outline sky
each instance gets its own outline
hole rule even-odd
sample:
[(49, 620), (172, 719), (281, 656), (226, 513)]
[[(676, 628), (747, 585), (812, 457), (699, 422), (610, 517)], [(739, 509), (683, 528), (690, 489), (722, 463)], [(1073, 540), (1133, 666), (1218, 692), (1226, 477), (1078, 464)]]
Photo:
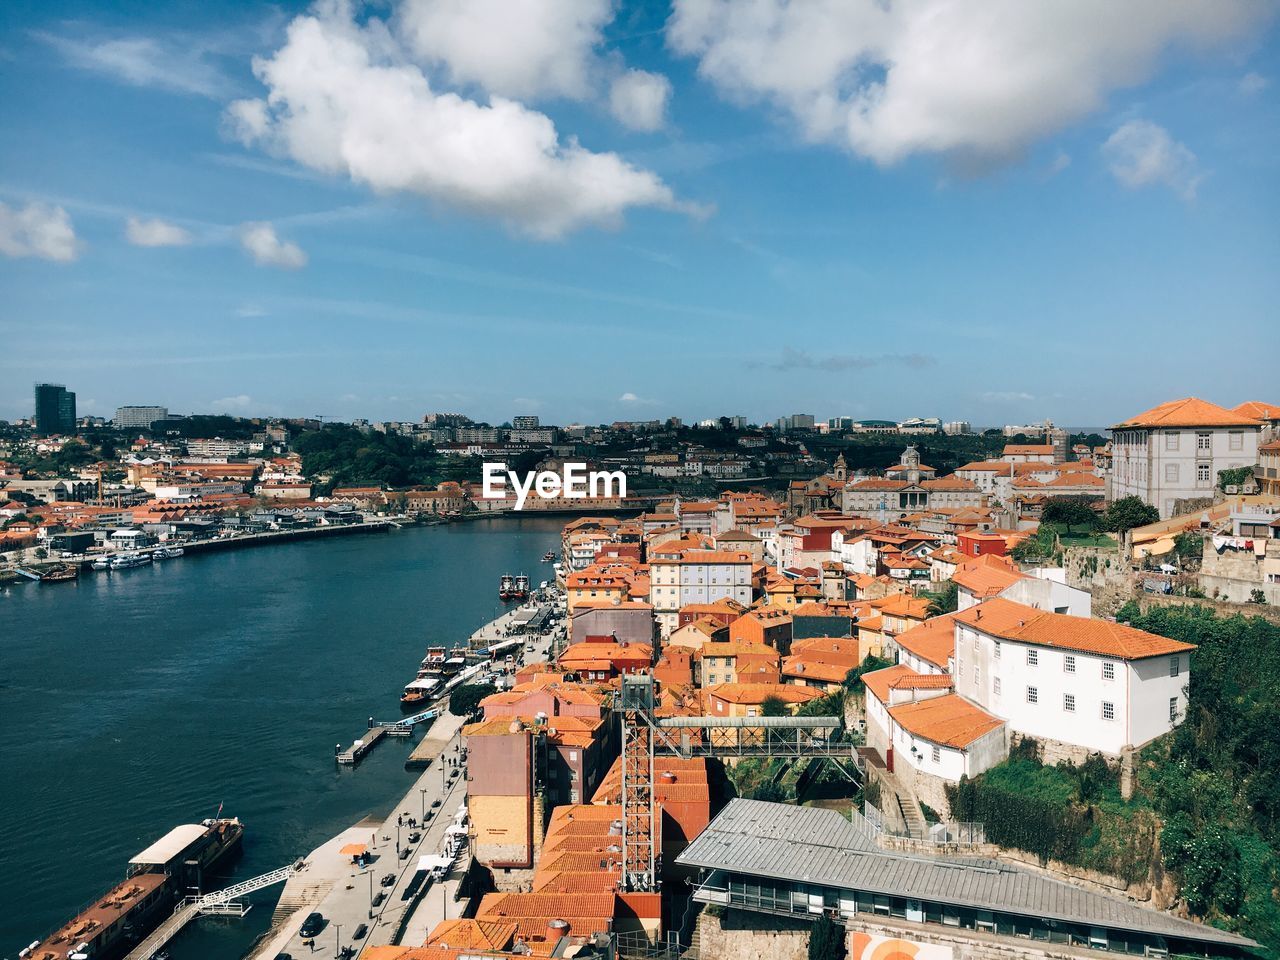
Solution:
[(994, 0), (972, 5), (939, 0), (680, 0), (658, 4), (578, 0), (390, 0), (300, 5), (245, 2), (100, 3), (8, 1), (0, 6), (0, 420), (31, 416), (33, 382), (63, 382), (78, 393), (79, 413), (109, 417), (120, 404), (159, 404), (178, 412), (415, 421), (430, 411), (459, 411), (496, 423), (526, 413), (557, 423), (731, 415), (964, 419), (980, 426), (1041, 420), (1102, 427), (1167, 400), (1194, 394), (1230, 407), (1248, 398), (1280, 403), (1280, 46), (1277, 3), (1251, 0)]

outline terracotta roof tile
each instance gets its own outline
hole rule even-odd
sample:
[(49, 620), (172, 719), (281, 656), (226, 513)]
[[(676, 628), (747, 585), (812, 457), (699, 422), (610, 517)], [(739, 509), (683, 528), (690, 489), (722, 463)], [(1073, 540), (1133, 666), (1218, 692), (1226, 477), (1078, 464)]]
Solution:
[(955, 614), (957, 620), (982, 632), (1000, 639), (1130, 660), (1193, 651), (1196, 646), (1109, 621), (1079, 617), (1042, 611), (1002, 598), (994, 598)]

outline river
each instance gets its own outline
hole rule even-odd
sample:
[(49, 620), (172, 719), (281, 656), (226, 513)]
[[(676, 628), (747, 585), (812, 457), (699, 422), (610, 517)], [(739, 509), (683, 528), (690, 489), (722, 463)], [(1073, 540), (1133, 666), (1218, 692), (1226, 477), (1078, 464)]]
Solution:
[[(213, 816), (219, 808), (246, 821), (245, 853), (230, 872), (229, 883), (285, 865), (367, 814), (383, 812), (409, 787), (412, 775), (402, 769), (411, 743), (387, 739), (355, 771), (335, 765), (333, 745), (354, 740), (370, 716), (399, 717), (398, 696), (429, 645), (461, 642), (500, 611), (496, 583), (503, 572), (528, 572), (535, 585), (552, 572), (539, 558), (559, 544), (560, 519), (502, 519), (273, 545), (179, 558), (136, 569), (86, 574), (73, 584), (11, 586), (0, 598), (0, 751), (6, 782), (0, 794), (4, 870), (0, 872), (0, 956), (14, 957), (124, 875), (128, 859), (173, 826)], [(171, 944), (174, 960), (235, 960), (267, 929), (279, 888), (258, 894), (244, 919), (201, 918)]]

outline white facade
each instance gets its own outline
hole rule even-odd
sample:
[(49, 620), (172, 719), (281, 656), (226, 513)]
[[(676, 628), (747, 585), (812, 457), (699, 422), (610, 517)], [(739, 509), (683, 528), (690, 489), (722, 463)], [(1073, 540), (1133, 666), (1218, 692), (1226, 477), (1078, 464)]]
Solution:
[(1127, 661), (1123, 659), (996, 638), (969, 625), (957, 623), (955, 674), (956, 692), (1006, 721), (1011, 731), (1043, 739), (1054, 740), (1117, 756), (1128, 746), (1138, 747), (1173, 729), (1186, 716), (1186, 689), (1190, 679), (1190, 654), (1186, 652)]
[(655, 560), (650, 565), (650, 597), (663, 637), (668, 636), (677, 627), (679, 610), (686, 605), (712, 603), (727, 598), (749, 608), (752, 598), (751, 560), (748, 554), (740, 555), (742, 559), (729, 561), (724, 554), (705, 551), (688, 551), (678, 560)]
[(1219, 471), (1257, 464), (1260, 426), (1133, 428), (1113, 429), (1110, 500), (1134, 495), (1159, 510), (1162, 520), (1175, 515), (1174, 502), (1179, 499), (1212, 497)]

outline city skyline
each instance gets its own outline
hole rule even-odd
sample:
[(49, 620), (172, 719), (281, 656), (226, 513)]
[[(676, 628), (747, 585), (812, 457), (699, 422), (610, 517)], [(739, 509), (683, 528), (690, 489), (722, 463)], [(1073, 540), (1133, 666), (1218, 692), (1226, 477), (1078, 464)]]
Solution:
[[(30, 416), (33, 382), (68, 383), (83, 415), (109, 417), (118, 404), (157, 403), (192, 412), (398, 421), (453, 408), (496, 423), (527, 412), (557, 423), (741, 415), (760, 422), (797, 410), (859, 418), (922, 415), (990, 424), (1038, 421), (1101, 426), (1170, 397), (1194, 393), (1230, 407), (1259, 393), (1198, 346), (1210, 331), (1265, 355), (1280, 345), (1272, 310), (1278, 296), (1276, 35), (1270, 8), (1242, 2), (1110, 9), (1105, 31), (1067, 6), (951, 25), (950, 32), (982, 43), (983, 71), (932, 56), (928, 21), (852, 5), (838, 26), (765, 4), (732, 22), (719, 2), (683, 0), (669, 5), (563, 4), (542, 34), (475, 4), (471, 23), (448, 4), (399, 3), (347, 12), (345, 5), (178, 5), (140, 15), (103, 4), (8, 4), (0, 14), (0, 75), (16, 96), (0, 125), (0, 280), (9, 295), (0, 311), (0, 420)], [(346, 93), (415, 117), (411, 136), (376, 110), (353, 111)], [(439, 144), (455, 133), (493, 162), (465, 164)], [(465, 40), (481, 27), (502, 56), (491, 62)]]

